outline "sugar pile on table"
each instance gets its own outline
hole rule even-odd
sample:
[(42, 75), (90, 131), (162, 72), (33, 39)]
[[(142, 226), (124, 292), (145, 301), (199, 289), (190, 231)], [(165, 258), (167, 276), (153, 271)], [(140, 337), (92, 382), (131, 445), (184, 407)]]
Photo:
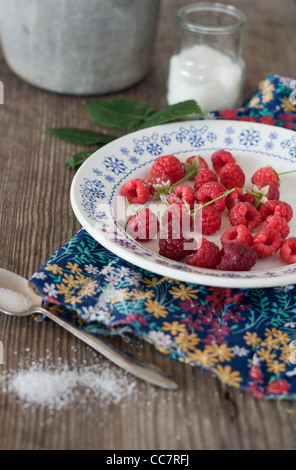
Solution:
[(100, 404), (107, 405), (113, 403), (117, 404), (134, 393), (136, 382), (122, 370), (115, 368), (108, 364), (100, 362), (89, 366), (77, 365), (77, 367), (61, 362), (57, 365), (47, 363), (41, 359), (17, 371), (11, 370), (4, 373), (0, 381), (3, 391), (8, 394), (12, 400), (18, 399), (23, 408), (28, 408), (32, 405), (50, 408), (53, 411), (62, 411), (70, 408), (74, 406), (88, 406), (93, 402)]
[(22, 294), (7, 288), (0, 288), (0, 307), (11, 312), (16, 313), (24, 311), (28, 309), (32, 306), (31, 300), (26, 296)]

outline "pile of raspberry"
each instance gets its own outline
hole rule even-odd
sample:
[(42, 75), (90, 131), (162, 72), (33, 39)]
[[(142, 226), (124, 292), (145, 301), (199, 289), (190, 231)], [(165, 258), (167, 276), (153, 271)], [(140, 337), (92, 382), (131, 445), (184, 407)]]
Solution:
[[(148, 179), (144, 180), (139, 178), (133, 179), (124, 184), (120, 192), (130, 204), (141, 205), (126, 221), (126, 228), (135, 239), (144, 242), (154, 238), (158, 238), (159, 254), (170, 259), (176, 260), (198, 267), (228, 271), (250, 271), (258, 259), (270, 257), (278, 253), (286, 264), (296, 263), (296, 237), (288, 237), (290, 233), (289, 223), (294, 215), (290, 204), (280, 200), (279, 177), (275, 170), (269, 166), (259, 168), (251, 178), (252, 190), (245, 189), (246, 178), (244, 172), (230, 151), (220, 149), (211, 155), (211, 168), (202, 156), (192, 156), (183, 163), (174, 155), (165, 155), (157, 158), (152, 167)], [(146, 204), (155, 198), (166, 204), (166, 209), (160, 219), (152, 212)], [(229, 226), (220, 235), (219, 245), (207, 238), (221, 231), (223, 217), (228, 217)]]

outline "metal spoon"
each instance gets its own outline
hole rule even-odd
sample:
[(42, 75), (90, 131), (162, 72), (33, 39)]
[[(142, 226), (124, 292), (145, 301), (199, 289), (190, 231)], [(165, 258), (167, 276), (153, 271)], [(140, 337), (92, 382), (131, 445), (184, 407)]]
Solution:
[(88, 333), (67, 322), (42, 306), (42, 298), (30, 289), (28, 281), (22, 277), (9, 271), (0, 268), (0, 288), (10, 289), (15, 292), (22, 294), (30, 299), (32, 306), (24, 311), (18, 312), (14, 312), (0, 306), (0, 312), (7, 315), (23, 317), (39, 313), (43, 314), (84, 342), (114, 363), (136, 377), (146, 382), (158, 387), (169, 390), (176, 390), (178, 386), (167, 374), (153, 365), (136, 359), (135, 357), (128, 353), (124, 352), (105, 342), (96, 336)]

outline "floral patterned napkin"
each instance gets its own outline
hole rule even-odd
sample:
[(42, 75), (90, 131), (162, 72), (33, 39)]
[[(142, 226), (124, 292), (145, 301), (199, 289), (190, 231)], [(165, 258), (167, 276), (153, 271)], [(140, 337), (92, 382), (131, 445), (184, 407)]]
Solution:
[[(42, 267), (34, 273), (30, 281), (32, 286), (43, 298), (45, 303), (58, 314), (91, 333), (124, 335), (130, 333), (151, 343), (160, 351), (178, 361), (210, 371), (225, 384), (251, 391), (256, 398), (296, 398), (296, 334), (296, 286), (292, 285), (277, 288), (243, 289), (221, 288), (179, 282), (139, 268), (119, 258), (96, 242), (85, 230), (81, 229), (74, 237), (52, 255)], [(268, 75), (260, 84), (244, 107), (236, 110), (224, 110), (208, 114), (205, 119), (234, 119), (261, 122), (296, 130), (296, 106), (293, 99), (293, 80), (275, 75)]]

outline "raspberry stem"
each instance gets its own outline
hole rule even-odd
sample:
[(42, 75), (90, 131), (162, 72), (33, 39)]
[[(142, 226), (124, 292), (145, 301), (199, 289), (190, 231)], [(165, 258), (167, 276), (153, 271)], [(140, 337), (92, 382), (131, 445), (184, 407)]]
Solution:
[(270, 187), (270, 185), (266, 185), (260, 189), (258, 188), (257, 192), (253, 187), (253, 191), (245, 189), (243, 192), (245, 194), (247, 193), (252, 195), (255, 199), (261, 200), (268, 192)]
[(296, 172), (296, 170), (291, 170), (289, 171), (278, 173), (278, 177), (279, 176), (287, 174)]
[(296, 170), (292, 170), (284, 172), (279, 173), (275, 170), (273, 168), (273, 170), (277, 177), (278, 181), (281, 179), (279, 178), (282, 174), (283, 175), (296, 172)]
[(253, 191), (247, 190), (243, 190), (243, 193), (246, 194), (246, 193), (250, 194), (254, 197), (255, 201), (255, 204), (254, 204), (256, 208), (262, 203), (268, 202), (267, 201), (268, 199), (266, 195), (267, 195), (269, 191), (270, 185), (267, 185), (263, 187), (260, 189), (255, 185), (253, 187)]
[(196, 209), (194, 209), (191, 213), (193, 214), (199, 210), (200, 210), (206, 206), (210, 205), (211, 204), (220, 199), (221, 199), (234, 191), (235, 191), (236, 188), (232, 188), (232, 189), (226, 192), (220, 196), (214, 199), (209, 201)]
[(125, 198), (126, 202), (126, 203), (129, 209), (136, 215), (138, 211), (139, 210), (135, 210), (133, 206), (129, 201), (127, 197)]
[(181, 179), (172, 185), (169, 190), (169, 194), (171, 194), (174, 188), (184, 181), (190, 178), (194, 178), (199, 172), (200, 171), (199, 166), (199, 162), (198, 157), (195, 157), (191, 165), (185, 164), (184, 165), (187, 170), (185, 176)]

